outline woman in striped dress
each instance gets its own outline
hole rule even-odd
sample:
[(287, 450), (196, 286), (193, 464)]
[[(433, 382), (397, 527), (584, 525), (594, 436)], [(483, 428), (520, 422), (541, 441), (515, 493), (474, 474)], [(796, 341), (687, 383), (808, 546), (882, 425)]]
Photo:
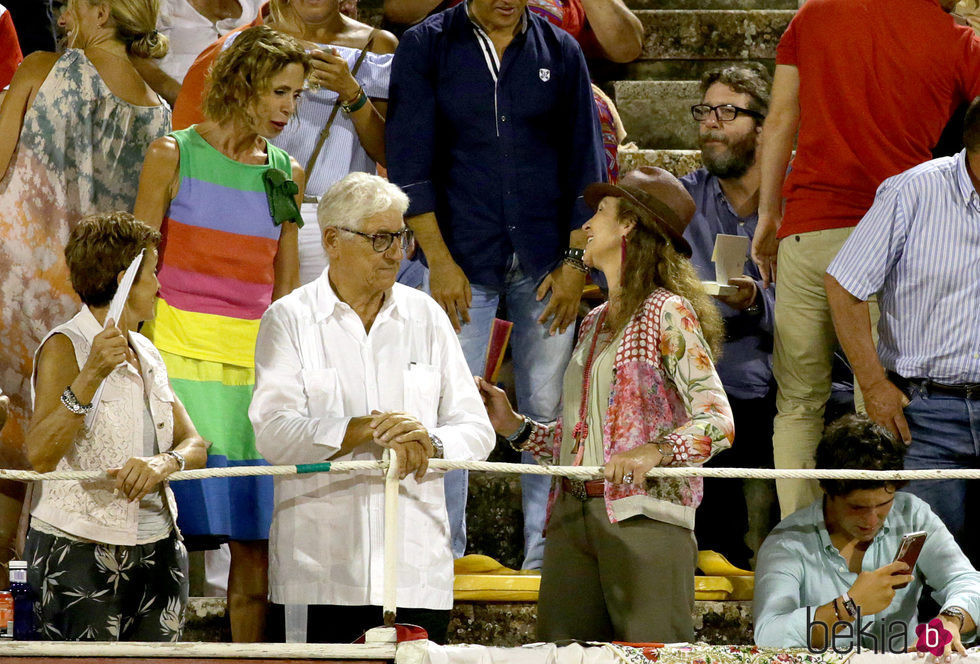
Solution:
[[(327, 266), (315, 214), (318, 200), (332, 185), (350, 172), (376, 173), (376, 164), (385, 165), (385, 120), (391, 64), (398, 41), (391, 34), (343, 15), (340, 3), (330, 0), (269, 0), (252, 25), (263, 24), (301, 40), (310, 51), (314, 67), (300, 107), (286, 131), (271, 141), (295, 157), (307, 171), (306, 202), (301, 211), (307, 223), (299, 233), (300, 279), (304, 285), (318, 278)], [(182, 128), (201, 120), (203, 81), (216, 57), (233, 43), (240, 33), (232, 32), (202, 51), (185, 76), (174, 109), (174, 128)], [(333, 117), (328, 134), (320, 150), (316, 151), (320, 135)], [(336, 113), (334, 107), (339, 100), (343, 104)]]
[[(145, 331), (162, 353), (176, 391), (203, 437), (211, 443), (207, 467), (262, 465), (247, 413), (254, 381), (254, 346), (261, 316), (272, 301), (292, 290), (298, 283), (297, 232), (303, 172), (287, 153), (269, 143), (288, 123), (312, 65), (300, 42), (262, 26), (246, 30), (214, 64), (204, 103), (207, 120), (153, 142), (143, 167), (134, 215), (163, 231), (159, 277), (161, 284), (155, 319)], [(176, 483), (174, 487), (180, 507), (179, 526), (189, 540), (229, 541), (232, 556), (228, 587), (232, 635), (236, 641), (258, 641), (263, 637), (266, 597), (267, 542), (272, 510), (272, 477), (242, 477)]]

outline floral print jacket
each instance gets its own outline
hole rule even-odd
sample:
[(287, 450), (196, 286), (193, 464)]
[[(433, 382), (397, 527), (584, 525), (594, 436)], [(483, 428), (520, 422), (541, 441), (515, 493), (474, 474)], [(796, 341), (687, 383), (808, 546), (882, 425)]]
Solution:
[[(673, 458), (669, 465), (700, 465), (718, 452), (729, 447), (734, 439), (734, 428), (731, 410), (697, 317), (688, 301), (664, 289), (658, 289), (649, 295), (637, 313), (627, 325), (615, 357), (609, 403), (602, 423), (604, 459), (650, 442), (673, 442)], [(608, 517), (612, 523), (639, 514), (684, 527), (693, 528), (695, 510), (702, 498), (702, 478), (662, 478), (649, 481), (645, 490), (631, 485), (605, 484), (605, 499)], [(559, 458), (563, 424), (560, 418), (556, 424), (548, 426), (535, 423), (532, 434), (524, 446), (542, 463), (550, 463)], [(590, 312), (582, 324), (577, 344), (590, 343), (601, 310), (608, 305), (604, 304)]]

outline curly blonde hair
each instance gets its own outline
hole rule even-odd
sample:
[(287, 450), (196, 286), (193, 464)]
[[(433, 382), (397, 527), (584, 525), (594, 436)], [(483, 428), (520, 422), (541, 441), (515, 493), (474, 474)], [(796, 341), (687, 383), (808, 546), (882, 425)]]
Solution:
[[(78, 2), (87, 2), (89, 6), (108, 4), (110, 11), (110, 15), (115, 27), (115, 37), (126, 45), (128, 54), (138, 57), (159, 59), (167, 55), (169, 47), (168, 37), (157, 32), (156, 26), (159, 9), (159, 0), (69, 0), (67, 10), (77, 19), (76, 7)], [(85, 45), (78, 45), (80, 49)]]
[(208, 74), (202, 108), (204, 115), (209, 119), (221, 124), (232, 119), (247, 123), (250, 117), (250, 111), (256, 97), (270, 88), (273, 77), (289, 65), (295, 63), (302, 65), (305, 79), (310, 73), (312, 68), (311, 58), (297, 39), (264, 25), (260, 25), (243, 30), (230, 46), (219, 55)]
[(633, 229), (626, 235), (625, 256), (622, 267), (621, 305), (617, 314), (610, 318), (609, 325), (616, 331), (621, 330), (639, 309), (649, 294), (661, 287), (687, 299), (697, 315), (704, 335), (716, 362), (721, 355), (724, 333), (722, 319), (712, 299), (706, 292), (691, 262), (674, 247), (671, 241), (666, 238), (646, 212), (627, 199), (618, 197), (618, 217), (621, 223), (635, 222)]

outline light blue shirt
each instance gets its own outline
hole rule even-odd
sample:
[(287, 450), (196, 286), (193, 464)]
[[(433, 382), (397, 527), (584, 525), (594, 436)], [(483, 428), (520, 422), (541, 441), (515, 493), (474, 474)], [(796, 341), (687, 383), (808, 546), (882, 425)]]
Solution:
[[(853, 585), (858, 575), (849, 571), (845, 560), (831, 542), (825, 524), (821, 499), (787, 517), (770, 533), (760, 550), (754, 592), (755, 642), (760, 646), (785, 647), (807, 647), (807, 608), (812, 617), (818, 607), (838, 597)], [(971, 565), (945, 526), (924, 501), (907, 492), (898, 492), (882, 527), (865, 553), (861, 570), (872, 571), (893, 562), (904, 534), (925, 530), (928, 535), (913, 572), (914, 578), (906, 588), (898, 590), (890, 606), (873, 616), (862, 616), (861, 624), (877, 623), (864, 630), (879, 636), (879, 649), (886, 648), (888, 635), (898, 633), (899, 627), (888, 627), (899, 621), (906, 623), (910, 644), (915, 642), (916, 608), (924, 583), (936, 589), (932, 596), (941, 607), (956, 606), (963, 608), (976, 620), (980, 614), (980, 575)], [(835, 643), (840, 647), (855, 642), (844, 638), (847, 630), (837, 635)], [(872, 648), (872, 639), (862, 639), (862, 647)]]
[(964, 151), (954, 156), (929, 161), (882, 182), (874, 203), (826, 271), (854, 296), (864, 301), (877, 292), (881, 310), (878, 353), (884, 366), (908, 378), (926, 378), (949, 384), (980, 382), (980, 197), (971, 182)]

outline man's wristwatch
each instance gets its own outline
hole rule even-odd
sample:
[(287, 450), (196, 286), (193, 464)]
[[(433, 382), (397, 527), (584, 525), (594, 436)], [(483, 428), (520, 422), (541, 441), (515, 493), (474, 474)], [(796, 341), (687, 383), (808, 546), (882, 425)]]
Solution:
[(174, 450), (169, 450), (163, 454), (173, 458), (177, 461), (178, 465), (178, 472), (183, 471), (186, 465), (186, 460), (184, 456), (180, 453)]
[(430, 441), (433, 448), (433, 453), (431, 458), (436, 458), (440, 459), (444, 458), (445, 451), (444, 446), (440, 438), (433, 434), (429, 434)]
[(940, 613), (939, 616), (945, 616), (957, 619), (959, 623), (958, 629), (962, 632), (965, 621), (966, 614), (964, 610), (955, 606), (945, 607)]

